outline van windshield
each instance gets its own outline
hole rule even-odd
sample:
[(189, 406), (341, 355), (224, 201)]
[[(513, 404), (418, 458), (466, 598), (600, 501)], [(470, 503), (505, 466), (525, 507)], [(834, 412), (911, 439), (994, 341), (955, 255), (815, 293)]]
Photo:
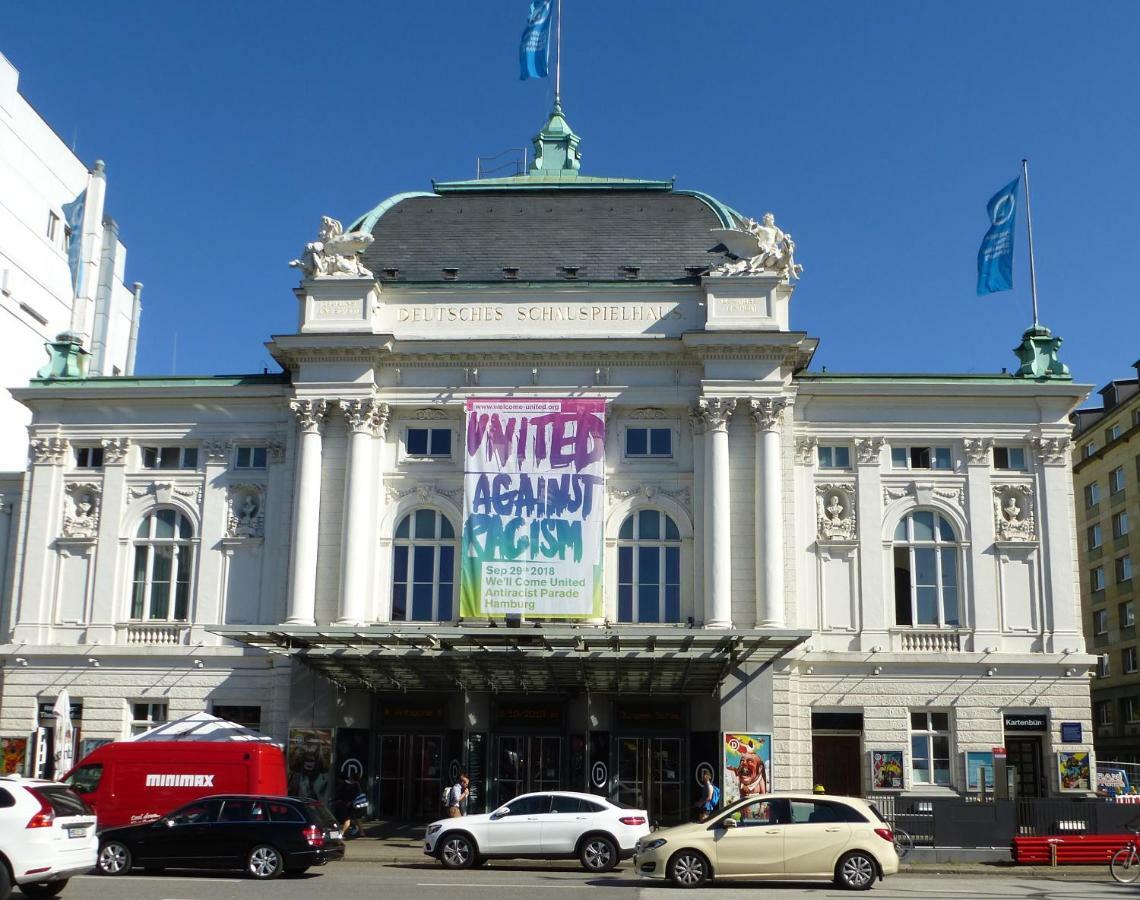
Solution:
[(76, 770), (67, 778), (65, 783), (78, 793), (82, 794), (95, 792), (99, 785), (103, 771), (102, 763), (83, 766)]

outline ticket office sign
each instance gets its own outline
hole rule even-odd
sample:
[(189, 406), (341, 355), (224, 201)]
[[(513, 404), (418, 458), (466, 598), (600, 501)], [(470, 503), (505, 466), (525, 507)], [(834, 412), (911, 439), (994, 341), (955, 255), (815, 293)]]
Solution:
[(605, 401), (601, 399), (495, 399), (467, 399), (460, 615), (471, 618), (518, 615), (552, 618), (585, 618), (602, 616), (602, 594)]

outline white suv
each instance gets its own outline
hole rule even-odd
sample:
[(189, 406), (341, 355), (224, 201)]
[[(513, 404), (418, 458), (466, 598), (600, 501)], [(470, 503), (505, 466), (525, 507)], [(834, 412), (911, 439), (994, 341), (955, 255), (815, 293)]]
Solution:
[(0, 778), (0, 900), (7, 900), (14, 886), (19, 886), (24, 895), (35, 900), (52, 897), (60, 893), (71, 876), (85, 873), (95, 866), (99, 844), (96, 832), (96, 817), (79, 796), (66, 786), (56, 782), (10, 776)]
[(630, 858), (639, 838), (649, 835), (647, 811), (621, 807), (599, 795), (565, 792), (523, 794), (490, 813), (443, 819), (427, 826), (423, 853), (438, 859), (446, 868), (463, 869), (493, 858), (579, 859), (583, 867), (592, 872), (609, 872), (621, 859)]

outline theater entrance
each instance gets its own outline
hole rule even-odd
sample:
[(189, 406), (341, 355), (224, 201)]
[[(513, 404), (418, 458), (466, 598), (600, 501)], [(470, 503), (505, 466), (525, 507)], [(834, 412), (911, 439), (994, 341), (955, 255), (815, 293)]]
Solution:
[(495, 738), (496, 746), (496, 768), (497, 805), (501, 805), (521, 794), (533, 792), (558, 790), (562, 788), (562, 737), (555, 736), (501, 735)]
[(618, 737), (617, 742), (617, 801), (649, 811), (651, 822), (666, 825), (678, 824), (684, 820), (683, 781), (683, 760), (684, 740), (679, 737)]
[(379, 740), (376, 817), (387, 819), (409, 819), (416, 821), (438, 818), (440, 814), (442, 789), (444, 741), (443, 734), (381, 734)]

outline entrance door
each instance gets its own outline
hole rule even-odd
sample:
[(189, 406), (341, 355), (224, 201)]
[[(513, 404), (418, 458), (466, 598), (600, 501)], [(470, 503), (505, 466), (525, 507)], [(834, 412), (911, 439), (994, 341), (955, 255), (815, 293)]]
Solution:
[(829, 794), (852, 796), (862, 796), (860, 762), (860, 737), (855, 735), (840, 735), (812, 734), (812, 785), (823, 785)]
[(663, 825), (678, 824), (683, 821), (682, 775), (683, 771), (682, 739), (673, 737), (619, 737), (617, 768), (618, 773), (617, 800), (628, 805), (648, 810), (651, 823)]
[(1027, 737), (1012, 737), (1007, 735), (1005, 739), (1008, 759), (1007, 766), (1015, 770), (1017, 796), (1028, 798), (1045, 796), (1046, 790), (1042, 761), (1041, 740), (1039, 736)]
[(561, 738), (557, 736), (519, 736), (505, 735), (497, 737), (496, 761), (497, 805), (502, 806), (514, 797), (530, 792), (558, 790), (561, 786)]
[(385, 819), (398, 819), (404, 816), (404, 810), (406, 775), (406, 735), (380, 735), (376, 818)]
[(439, 735), (410, 735), (410, 760), (412, 768), (410, 781), (411, 793), (410, 813), (414, 820), (420, 821), (438, 818), (441, 804), (442, 780), (443, 738)]

